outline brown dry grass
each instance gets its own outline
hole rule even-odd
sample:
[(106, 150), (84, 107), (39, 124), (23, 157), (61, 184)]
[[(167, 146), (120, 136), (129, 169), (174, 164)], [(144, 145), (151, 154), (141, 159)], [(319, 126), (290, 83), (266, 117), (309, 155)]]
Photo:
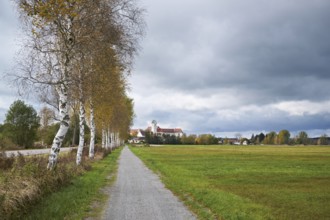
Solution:
[[(72, 179), (76, 176), (80, 175), (84, 172), (91, 169), (90, 161), (88, 159), (88, 149), (84, 149), (83, 162), (81, 166), (76, 166), (75, 161), (76, 155), (76, 151), (60, 155), (56, 169), (52, 171), (48, 171), (46, 168), (48, 160), (47, 156), (34, 156), (24, 157), (21, 155), (17, 157), (7, 157), (3, 154), (0, 155), (0, 219), (6, 219), (21, 218), (24, 214), (28, 212), (31, 207), (42, 199), (47, 194), (57, 191), (62, 187), (71, 183)], [(102, 149), (96, 148), (96, 155), (94, 160), (98, 160), (104, 157), (107, 153)]]

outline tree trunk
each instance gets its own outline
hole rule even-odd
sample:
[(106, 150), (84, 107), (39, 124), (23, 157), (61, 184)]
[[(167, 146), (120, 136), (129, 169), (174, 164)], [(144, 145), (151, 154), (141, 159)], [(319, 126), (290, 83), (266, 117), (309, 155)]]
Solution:
[(74, 122), (74, 127), (72, 141), (72, 145), (70, 146), (74, 147), (75, 146), (76, 138), (77, 124), (76, 118), (76, 114), (74, 114), (74, 119), (75, 117)]
[(96, 127), (95, 129), (94, 112), (94, 108), (92, 100), (90, 100), (90, 119), (91, 133), (90, 142), (89, 153), (89, 157), (90, 159), (94, 159), (94, 154), (95, 138), (95, 133)]
[(106, 133), (105, 129), (102, 129), (102, 148), (105, 148), (106, 146)]
[(80, 103), (79, 120), (79, 144), (77, 152), (76, 160), (76, 164), (79, 165), (81, 164), (83, 150), (84, 144), (84, 133), (85, 115), (85, 111), (84, 104), (81, 100)]
[(119, 132), (117, 132), (115, 133), (116, 137), (116, 148), (118, 148), (119, 147), (121, 143), (120, 144), (121, 140), (120, 142)]
[(56, 91), (58, 92), (59, 96), (59, 109), (60, 123), (60, 127), (57, 133), (54, 138), (51, 149), (49, 157), (49, 161), (48, 164), (47, 169), (54, 169), (56, 165), (58, 156), (58, 154), (62, 145), (64, 139), (69, 127), (69, 120), (70, 120), (68, 112), (68, 107), (67, 100), (68, 102), (67, 89), (66, 84), (61, 84), (60, 86), (56, 87)]
[(115, 142), (114, 133), (112, 132), (110, 133), (111, 141), (111, 146), (110, 144), (111, 148), (111, 149), (115, 148), (115, 144), (114, 146)]
[(105, 148), (108, 149), (109, 147), (109, 139), (108, 130), (105, 130)]
[(109, 127), (107, 133), (108, 140), (108, 143), (107, 144), (110, 150), (110, 154), (112, 151), (112, 139)]

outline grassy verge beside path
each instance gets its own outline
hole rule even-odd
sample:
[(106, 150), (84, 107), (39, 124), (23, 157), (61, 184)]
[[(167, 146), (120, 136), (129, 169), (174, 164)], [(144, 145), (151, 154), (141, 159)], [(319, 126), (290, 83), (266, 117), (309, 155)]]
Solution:
[(43, 199), (32, 211), (29, 215), (24, 217), (24, 219), (29, 219), (33, 220), (42, 219), (82, 219), (86, 217), (91, 217), (98, 218), (101, 211), (107, 198), (106, 194), (102, 193), (101, 189), (114, 181), (117, 167), (117, 160), (121, 152), (122, 148), (119, 148), (102, 160), (92, 163), (92, 169), (81, 176), (75, 178), (69, 186), (65, 187), (59, 191), (51, 194)]
[(177, 195), (202, 219), (330, 219), (330, 147), (310, 146), (306, 147), (252, 146), (165, 146), (163, 147), (137, 148), (131, 147), (132, 151), (144, 161), (146, 165), (159, 174), (165, 185)]

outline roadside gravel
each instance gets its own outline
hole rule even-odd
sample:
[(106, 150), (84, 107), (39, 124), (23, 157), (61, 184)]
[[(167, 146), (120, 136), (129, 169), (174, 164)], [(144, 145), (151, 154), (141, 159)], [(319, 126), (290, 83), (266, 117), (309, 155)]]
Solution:
[[(21, 150), (5, 151), (6, 156), (13, 156), (11, 155), (18, 156), (19, 154), (19, 153), (23, 155), (24, 156), (38, 155), (43, 154), (49, 154), (50, 152), (50, 148), (46, 148), (48, 149), (35, 149), (25, 150)], [(64, 152), (69, 151), (76, 148), (77, 147), (69, 147), (65, 148), (61, 148), (60, 151), (60, 152)]]

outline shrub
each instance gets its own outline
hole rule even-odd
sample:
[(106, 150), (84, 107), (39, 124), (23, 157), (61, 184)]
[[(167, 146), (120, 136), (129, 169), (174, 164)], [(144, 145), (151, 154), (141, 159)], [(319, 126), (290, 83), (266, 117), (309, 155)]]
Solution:
[(0, 148), (1, 150), (14, 149), (16, 148), (16, 145), (12, 142), (10, 138), (3, 134), (0, 134)]
[(0, 169), (3, 170), (8, 170), (8, 169), (12, 168), (13, 162), (14, 164), (14, 160), (15, 160), (13, 156), (8, 157), (5, 153), (6, 152), (0, 152)]

